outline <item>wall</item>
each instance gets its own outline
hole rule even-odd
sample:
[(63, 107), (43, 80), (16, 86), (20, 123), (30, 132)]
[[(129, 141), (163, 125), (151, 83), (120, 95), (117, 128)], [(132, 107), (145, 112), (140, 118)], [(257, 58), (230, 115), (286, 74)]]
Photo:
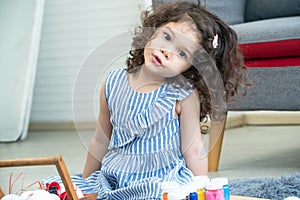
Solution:
[[(143, 1), (125, 1), (119, 0), (115, 1), (103, 0), (46, 0), (44, 18), (38, 63), (36, 82), (34, 94), (33, 106), (31, 116), (31, 129), (61, 127), (69, 128), (74, 119), (73, 107), (74, 101), (74, 88), (85, 62), (97, 48), (102, 50), (103, 54), (98, 57), (99, 59), (93, 65), (93, 69), (86, 74), (86, 80), (81, 83), (81, 87), (84, 88), (78, 95), (82, 112), (88, 107), (93, 106), (93, 114), (87, 116), (83, 113), (80, 121), (87, 122), (95, 122), (98, 112), (97, 108), (100, 82), (98, 79), (98, 85), (90, 87), (89, 81), (89, 76), (93, 76), (101, 68), (108, 71), (106, 64), (100, 61), (107, 58), (109, 52), (113, 51), (119, 48), (119, 43), (112, 44), (115, 38), (120, 41), (120, 35), (133, 31), (135, 26), (139, 23), (140, 12), (143, 6)], [(113, 59), (113, 63), (109, 68), (115, 68), (124, 66), (126, 54), (125, 53)], [(123, 47), (127, 45), (129, 50), (131, 41), (126, 41)], [(92, 92), (94, 96), (93, 99), (87, 98)], [(104, 75), (98, 74), (99, 78)]]

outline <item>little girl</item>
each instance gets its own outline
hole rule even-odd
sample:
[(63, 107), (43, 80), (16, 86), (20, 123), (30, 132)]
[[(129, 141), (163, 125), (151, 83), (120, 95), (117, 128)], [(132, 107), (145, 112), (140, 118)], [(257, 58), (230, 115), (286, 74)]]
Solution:
[[(201, 129), (199, 120), (204, 121), (209, 115), (212, 120), (222, 120), (222, 115), (226, 110), (225, 103), (237, 95), (237, 91), (246, 89), (247, 83), (247, 73), (243, 63), (243, 58), (238, 46), (237, 37), (234, 31), (219, 18), (202, 7), (188, 2), (163, 3), (152, 12), (145, 12), (141, 27), (135, 32), (129, 57), (127, 61), (127, 68), (115, 70), (111, 72), (102, 86), (100, 97), (100, 111), (97, 127), (90, 144), (86, 162), (82, 177), (72, 176), (72, 180), (86, 193), (98, 193), (98, 199), (161, 199), (160, 183), (164, 181), (175, 181), (181, 184), (187, 184), (194, 175), (206, 175), (208, 171), (207, 156), (201, 136)], [(47, 182), (58, 181), (54, 178), (48, 178)]]

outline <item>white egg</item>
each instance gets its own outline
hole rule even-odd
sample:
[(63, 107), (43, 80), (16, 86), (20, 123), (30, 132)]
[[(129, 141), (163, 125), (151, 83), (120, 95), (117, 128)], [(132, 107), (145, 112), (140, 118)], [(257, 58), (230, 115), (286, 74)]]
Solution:
[(21, 199), (24, 200), (59, 200), (59, 197), (56, 195), (51, 194), (48, 192), (44, 190), (37, 190), (33, 191), (29, 191), (25, 192), (21, 195)]
[(22, 200), (21, 197), (18, 196), (14, 194), (7, 194), (9, 195), (5, 195), (1, 200)]
[(50, 194), (50, 195), (52, 199), (53, 200), (60, 200), (59, 196), (58, 196), (54, 194)]

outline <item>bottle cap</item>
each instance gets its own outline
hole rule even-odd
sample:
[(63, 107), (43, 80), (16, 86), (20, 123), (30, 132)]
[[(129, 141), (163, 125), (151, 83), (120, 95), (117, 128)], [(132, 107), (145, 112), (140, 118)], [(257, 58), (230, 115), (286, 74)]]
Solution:
[(201, 176), (195, 176), (191, 179), (194, 181), (198, 181), (209, 182), (210, 180), (211, 179), (207, 176), (203, 176), (205, 175)]
[(210, 178), (207, 176), (194, 176), (192, 179), (192, 184), (196, 186), (196, 189), (200, 189), (205, 188), (206, 184), (210, 182)]
[(221, 183), (217, 182), (209, 182), (211, 183), (207, 183), (206, 188), (206, 190), (218, 190), (223, 188), (223, 185)]
[(216, 182), (221, 183), (224, 187), (224, 185), (228, 185), (228, 178), (224, 177), (218, 177), (220, 178), (215, 178), (211, 179), (211, 182)]
[(181, 191), (182, 190), (179, 190), (175, 191), (170, 191), (168, 194), (168, 199), (171, 200), (177, 200), (186, 199), (186, 194)]

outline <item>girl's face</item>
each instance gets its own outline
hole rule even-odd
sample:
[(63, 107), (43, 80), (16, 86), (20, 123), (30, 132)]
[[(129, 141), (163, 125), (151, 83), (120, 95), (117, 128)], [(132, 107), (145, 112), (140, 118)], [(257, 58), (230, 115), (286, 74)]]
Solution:
[(200, 35), (195, 26), (195, 25), (190, 22), (169, 22), (156, 30), (153, 36), (150, 41), (146, 45), (144, 51), (144, 60), (145, 58), (144, 67), (149, 71), (160, 77), (164, 78), (168, 78), (173, 77), (180, 74), (188, 69), (192, 66), (192, 58), (194, 53), (200, 46), (200, 40), (199, 42)]

